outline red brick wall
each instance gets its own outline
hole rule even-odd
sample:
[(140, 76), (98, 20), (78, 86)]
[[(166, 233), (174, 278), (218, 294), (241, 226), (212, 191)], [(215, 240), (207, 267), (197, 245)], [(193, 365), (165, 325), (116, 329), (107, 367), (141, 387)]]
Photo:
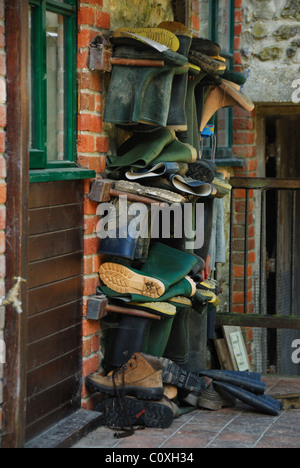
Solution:
[[(102, 118), (102, 77), (98, 71), (92, 72), (88, 70), (88, 58), (90, 41), (103, 30), (110, 29), (110, 15), (103, 10), (103, 0), (90, 0), (80, 2), (78, 21), (79, 28), (78, 33), (78, 142), (77, 146), (78, 156), (78, 164), (93, 170), (98, 174), (103, 172), (105, 168), (105, 155), (108, 150), (108, 137), (103, 133)], [(95, 233), (95, 228), (98, 221), (96, 214), (97, 204), (90, 201), (87, 196), (89, 192), (90, 181), (86, 180), (85, 185), (84, 216), (84, 263), (83, 318), (82, 332), (83, 338), (82, 344), (83, 362), (83, 377), (99, 369), (99, 338), (100, 326), (98, 321), (90, 321), (85, 319), (87, 297), (95, 293), (99, 280), (98, 274), (99, 264), (98, 246), (99, 240)], [(91, 408), (88, 391), (83, 383), (82, 395), (84, 407)]]
[[(234, 169), (234, 177), (256, 177), (257, 164), (256, 147), (255, 110), (250, 113), (237, 107), (234, 109), (233, 132), (233, 153), (235, 157), (243, 159), (244, 167)], [(233, 242), (234, 282), (233, 308), (232, 312), (244, 313), (244, 256), (242, 253), (244, 248), (245, 230), (245, 190), (235, 190)], [(253, 191), (249, 191), (249, 216), (248, 220), (249, 224), (248, 234), (249, 238), (248, 249), (248, 289), (247, 293), (248, 303), (248, 312), (252, 313), (254, 309), (253, 286), (253, 280), (255, 260), (255, 241), (254, 216)], [(242, 9), (242, 0), (235, 0), (235, 24), (234, 55), (234, 69), (239, 72), (242, 72), (241, 39), (243, 14)], [(252, 337), (252, 331), (248, 329), (248, 340), (250, 341)]]

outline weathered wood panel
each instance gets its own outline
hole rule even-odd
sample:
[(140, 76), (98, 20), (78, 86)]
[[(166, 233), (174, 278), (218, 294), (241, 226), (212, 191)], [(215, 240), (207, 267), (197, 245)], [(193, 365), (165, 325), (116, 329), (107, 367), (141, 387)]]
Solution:
[(66, 181), (31, 184), (30, 189), (29, 214), (28, 267), (28, 322), (27, 361), (27, 394), (26, 439), (29, 440), (80, 407), (81, 374), (81, 316), (82, 294), (83, 223), (82, 210), (82, 181)]

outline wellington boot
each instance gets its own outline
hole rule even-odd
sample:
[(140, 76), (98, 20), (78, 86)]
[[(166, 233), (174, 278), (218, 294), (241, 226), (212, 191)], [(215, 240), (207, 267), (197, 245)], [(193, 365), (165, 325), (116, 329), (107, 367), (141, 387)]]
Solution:
[(168, 118), (171, 100), (172, 85), (176, 68), (165, 65), (161, 72), (150, 81), (144, 93), (141, 110), (139, 116), (139, 123), (142, 124), (165, 127), (168, 125)]
[(231, 407), (235, 406), (236, 402), (235, 397), (226, 394), (220, 390), (217, 391), (214, 387), (213, 383), (211, 382), (206, 389), (203, 390), (198, 398), (197, 405), (198, 407), (214, 411), (218, 411), (225, 407)]
[(236, 398), (250, 406), (265, 414), (276, 416), (280, 414), (281, 407), (281, 403), (268, 395), (257, 395), (242, 388), (225, 382), (215, 381), (213, 385), (218, 392), (222, 391), (229, 395), (233, 398)]
[(134, 33), (150, 39), (161, 44), (174, 51), (174, 52), (178, 51), (179, 47), (179, 42), (175, 35), (170, 31), (165, 30), (161, 27), (156, 28), (119, 28), (114, 31), (113, 36), (115, 38), (124, 38), (124, 32)]
[(128, 125), (134, 122), (139, 122), (140, 113), (142, 108), (143, 98), (146, 89), (151, 80), (156, 76), (161, 73), (161, 68), (148, 66), (143, 67), (127, 66), (113, 65), (103, 120), (110, 123)]
[(201, 122), (200, 127), (200, 132), (202, 132), (207, 124), (216, 112), (220, 109), (226, 107), (233, 107), (237, 106), (249, 111), (253, 110), (254, 106), (250, 101), (237, 90), (233, 87), (229, 87), (228, 85), (223, 83), (223, 85), (217, 86), (210, 91), (206, 99), (205, 103)]
[(118, 156), (109, 158), (111, 159), (107, 166), (109, 170), (113, 170), (124, 167), (128, 168), (133, 167), (145, 168), (155, 160), (160, 155), (164, 148), (172, 142), (175, 138), (175, 132), (166, 128), (161, 128), (153, 132), (145, 134), (135, 134), (123, 143), (118, 151)]
[(171, 333), (175, 315), (171, 318), (158, 321), (152, 321), (149, 330), (148, 338), (144, 352), (151, 355), (159, 357), (163, 356)]
[(192, 65), (190, 65), (190, 72), (189, 70), (185, 110), (187, 118), (187, 132), (178, 132), (178, 137), (181, 142), (190, 144), (192, 146), (196, 149), (198, 157), (200, 157), (199, 130), (196, 108), (195, 93), (195, 89), (197, 85), (201, 82), (206, 75), (206, 73), (201, 71), (200, 68)]
[(153, 164), (157, 164), (157, 163), (161, 162), (168, 163), (166, 162), (188, 163), (192, 163), (196, 161), (197, 157), (197, 153), (194, 147), (191, 146), (191, 145), (180, 142), (176, 137), (173, 142), (169, 145), (165, 147), (158, 157), (154, 161), (153, 159)]
[[(108, 366), (112, 368), (120, 367), (125, 364), (134, 352), (144, 352), (145, 344), (147, 338), (148, 330), (151, 324), (151, 319), (137, 316), (125, 315), (121, 315), (118, 327), (111, 330), (112, 335), (111, 340), (111, 344), (109, 352), (106, 352), (107, 357), (106, 361)], [(126, 308), (124, 308), (125, 312)]]
[(155, 242), (150, 248), (147, 262), (143, 265), (139, 271), (116, 263), (109, 262), (102, 264), (99, 270), (100, 277), (104, 284), (115, 291), (124, 294), (136, 294), (156, 299), (161, 297), (169, 290), (171, 286), (181, 281), (192, 269), (197, 263), (197, 258), (193, 255), (187, 253), (170, 247), (159, 242)]
[[(187, 131), (188, 125), (185, 104), (186, 106), (186, 101), (188, 81), (188, 76), (189, 66), (184, 67), (176, 73), (175, 71), (172, 87), (172, 91), (167, 126), (178, 132)], [(188, 57), (189, 52), (192, 40), (192, 32), (182, 24), (178, 22), (165, 21), (158, 26), (161, 27), (174, 33), (178, 38), (180, 45), (178, 51), (182, 56)]]
[[(144, 240), (150, 236), (150, 221), (151, 211), (150, 206), (147, 206), (141, 218), (141, 223), (142, 229), (138, 232), (130, 232), (130, 223), (135, 219), (135, 215), (130, 215), (130, 208), (136, 202), (125, 201), (120, 202), (120, 198), (114, 198), (113, 200), (111, 213), (108, 215), (107, 223), (103, 223), (101, 226), (102, 231), (97, 233), (101, 240), (99, 247), (99, 253), (112, 256), (120, 257), (132, 260), (138, 259), (139, 260), (143, 258), (143, 252)], [(127, 216), (124, 217), (123, 209), (127, 209)]]
[(221, 48), (219, 44), (210, 40), (202, 38), (193, 38), (192, 42), (191, 49), (197, 52), (197, 51), (210, 57), (217, 56), (221, 53)]
[(191, 308), (184, 309), (178, 309), (177, 313), (174, 320), (170, 337), (164, 352), (164, 357), (172, 361), (178, 365), (182, 367), (186, 364), (188, 360), (189, 350), (189, 319), (191, 311)]
[(199, 375), (207, 376), (208, 377), (215, 381), (226, 382), (230, 384), (235, 386), (240, 387), (253, 393), (260, 395), (264, 394), (266, 388), (266, 384), (260, 380), (257, 379), (254, 373), (254, 379), (250, 372), (246, 373), (245, 372), (241, 373), (232, 373), (225, 370), (204, 370), (199, 372)]
[(85, 381), (87, 386), (99, 392), (111, 395), (120, 394), (121, 396), (128, 395), (136, 396), (137, 398), (158, 400), (162, 398), (163, 394), (162, 373), (162, 366), (159, 359), (147, 354), (139, 353), (134, 353), (131, 358), (125, 365), (118, 369), (110, 372), (106, 377), (96, 373), (86, 377)]
[[(167, 302), (155, 302), (143, 303), (131, 302), (127, 304), (130, 309), (139, 310), (143, 311), (148, 312), (154, 315), (157, 315), (164, 318), (173, 318), (176, 314), (176, 307), (173, 305)], [(147, 353), (150, 354), (152, 353)]]
[(191, 49), (189, 53), (188, 58), (191, 63), (200, 67), (202, 71), (203, 71), (209, 74), (223, 74), (226, 69), (226, 64), (223, 63), (208, 56), (207, 55), (197, 51)]
[(187, 163), (162, 162), (153, 165), (146, 169), (140, 171), (132, 172), (126, 172), (126, 178), (130, 180), (137, 180), (147, 178), (160, 177), (167, 176), (170, 174), (176, 174), (185, 175), (187, 172), (189, 167)]
[[(163, 64), (158, 74), (153, 77), (148, 84), (141, 99), (142, 101), (139, 116), (136, 112), (132, 117), (132, 122), (127, 122), (131, 129), (135, 129), (138, 125), (159, 126), (166, 127), (167, 123), (171, 99), (172, 86), (174, 75), (179, 66), (185, 68), (187, 66), (187, 59), (179, 53), (169, 59), (165, 60), (165, 57), (162, 57), (160, 52), (156, 51), (142, 51), (132, 47), (118, 47), (115, 52), (114, 57), (122, 58), (139, 59), (151, 61), (160, 61), (164, 59)], [(138, 122), (134, 119), (139, 118)]]
[(165, 357), (160, 358), (162, 366), (162, 380), (164, 384), (171, 384), (189, 392), (193, 392), (198, 393), (202, 392), (206, 387), (206, 379), (183, 369), (183, 368), (171, 360)]
[(143, 295), (132, 293), (120, 293), (108, 287), (103, 285), (99, 286), (99, 291), (112, 299), (124, 301), (125, 303), (130, 302), (136, 302), (140, 303), (149, 302), (165, 302), (171, 300), (176, 297), (181, 296), (188, 298), (193, 297), (196, 293), (196, 284), (190, 277), (186, 277), (177, 283), (172, 285), (167, 292), (163, 294), (160, 298), (155, 298)]

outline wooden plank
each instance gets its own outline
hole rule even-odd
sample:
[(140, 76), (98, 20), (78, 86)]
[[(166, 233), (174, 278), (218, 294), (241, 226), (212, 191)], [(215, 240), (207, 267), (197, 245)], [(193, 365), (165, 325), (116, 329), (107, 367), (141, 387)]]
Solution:
[(226, 313), (218, 312), (216, 315), (216, 325), (231, 325), (245, 327), (243, 326), (250, 327), (264, 328), (287, 329), (300, 329), (300, 317), (290, 317), (271, 315), (248, 314), (232, 313)]
[(29, 235), (33, 235), (77, 227), (81, 227), (83, 223), (82, 216), (82, 204), (72, 204), (68, 205), (40, 208), (30, 210), (29, 215), (30, 219), (29, 228)]
[(39, 340), (32, 343), (28, 346), (27, 371), (31, 370), (63, 355), (64, 355), (72, 350), (80, 348), (81, 342), (81, 324), (79, 324)]
[(74, 374), (80, 371), (81, 367), (80, 356), (80, 349), (76, 349), (67, 354), (60, 357), (42, 366), (32, 370), (27, 373), (27, 397), (29, 398), (48, 388), (53, 386)]
[(37, 183), (31, 184), (30, 188), (29, 209), (37, 208), (78, 203), (82, 202), (82, 192), (80, 188), (81, 181), (75, 181), (63, 181), (53, 182)]
[(61, 231), (42, 234), (29, 237), (29, 249), (28, 247), (29, 262), (45, 259), (83, 250), (83, 242), (82, 237), (83, 233), (81, 228), (77, 228), (73, 229), (69, 229)]
[(300, 179), (274, 178), (234, 178), (234, 177), (230, 179), (230, 183), (233, 188), (264, 189), (270, 189), (291, 190), (295, 189), (296, 190), (300, 190)]
[(74, 277), (70, 278), (30, 290), (28, 294), (29, 306), (28, 315), (31, 316), (39, 313), (79, 299), (82, 297), (82, 276), (79, 275)]
[(76, 389), (75, 393), (78, 399), (81, 388), (81, 377), (78, 373), (74, 375), (53, 387), (32, 397), (27, 399), (27, 404), (26, 425), (28, 426), (46, 417), (58, 408), (62, 406), (62, 402), (70, 402), (74, 396), (74, 389)]
[(28, 267), (28, 285), (30, 289), (57, 281), (80, 274), (82, 269), (82, 252), (78, 252), (62, 256), (31, 263)]
[(220, 339), (215, 338), (214, 341), (218, 357), (221, 367), (221, 369), (226, 370), (234, 370), (234, 366), (233, 365), (231, 356), (225, 340), (224, 338), (220, 338)]
[[(13, 285), (15, 276), (27, 279), (27, 252), (29, 175), (28, 177), (29, 159), (29, 79), (28, 69), (29, 59), (29, 3), (16, 0), (11, 0), (3, 3), (5, 7), (5, 29), (6, 62), (7, 110), (6, 145), (5, 151), (7, 175), (7, 179), (6, 222), (6, 288), (7, 292)], [(25, 428), (26, 352), (27, 316), (27, 286), (25, 282), (21, 287), (20, 299), (22, 303), (22, 315), (17, 314), (13, 307), (6, 307), (5, 334), (4, 338), (7, 351), (6, 364), (3, 368), (5, 385), (3, 390), (2, 427), (2, 448), (18, 448), (24, 446), (25, 438)]]
[[(240, 370), (239, 367), (237, 357), (234, 350), (230, 336), (233, 333), (241, 333), (241, 328), (237, 326), (224, 326), (222, 327), (224, 336), (229, 352), (232, 362), (233, 366), (233, 370)], [(243, 336), (242, 339), (242, 343), (243, 349), (242, 349), (244, 357), (246, 361), (248, 369), (246, 370), (250, 370), (250, 365), (247, 352), (244, 343)]]
[(25, 448), (49, 449), (66, 448), (71, 448), (81, 439), (101, 425), (101, 413), (94, 411), (79, 408), (68, 416), (63, 418), (56, 424), (51, 427), (47, 430), (33, 438), (26, 444)]
[(56, 332), (73, 326), (80, 322), (81, 322), (81, 312), (82, 302), (80, 298), (79, 300), (66, 304), (30, 317), (28, 321), (28, 344), (52, 334)]

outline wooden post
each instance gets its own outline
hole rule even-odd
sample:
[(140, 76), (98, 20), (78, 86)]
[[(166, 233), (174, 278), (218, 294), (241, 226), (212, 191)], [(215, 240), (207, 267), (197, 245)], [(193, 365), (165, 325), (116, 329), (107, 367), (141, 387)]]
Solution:
[[(14, 285), (14, 277), (21, 277), (27, 280), (27, 238), (29, 184), (29, 90), (28, 85), (29, 63), (29, 9), (27, 1), (13, 0), (6, 0), (6, 41), (7, 63), (7, 145), (6, 149), (7, 167), (7, 202), (6, 206), (7, 214), (6, 239), (6, 292)], [(27, 285), (23, 282), (20, 297), (23, 312), (19, 314), (11, 307), (6, 307), (5, 333), (6, 355), (6, 365), (4, 365), (3, 425), (2, 448), (22, 448), (25, 443), (25, 428), (26, 410), (25, 406), (26, 390), (27, 292)]]

